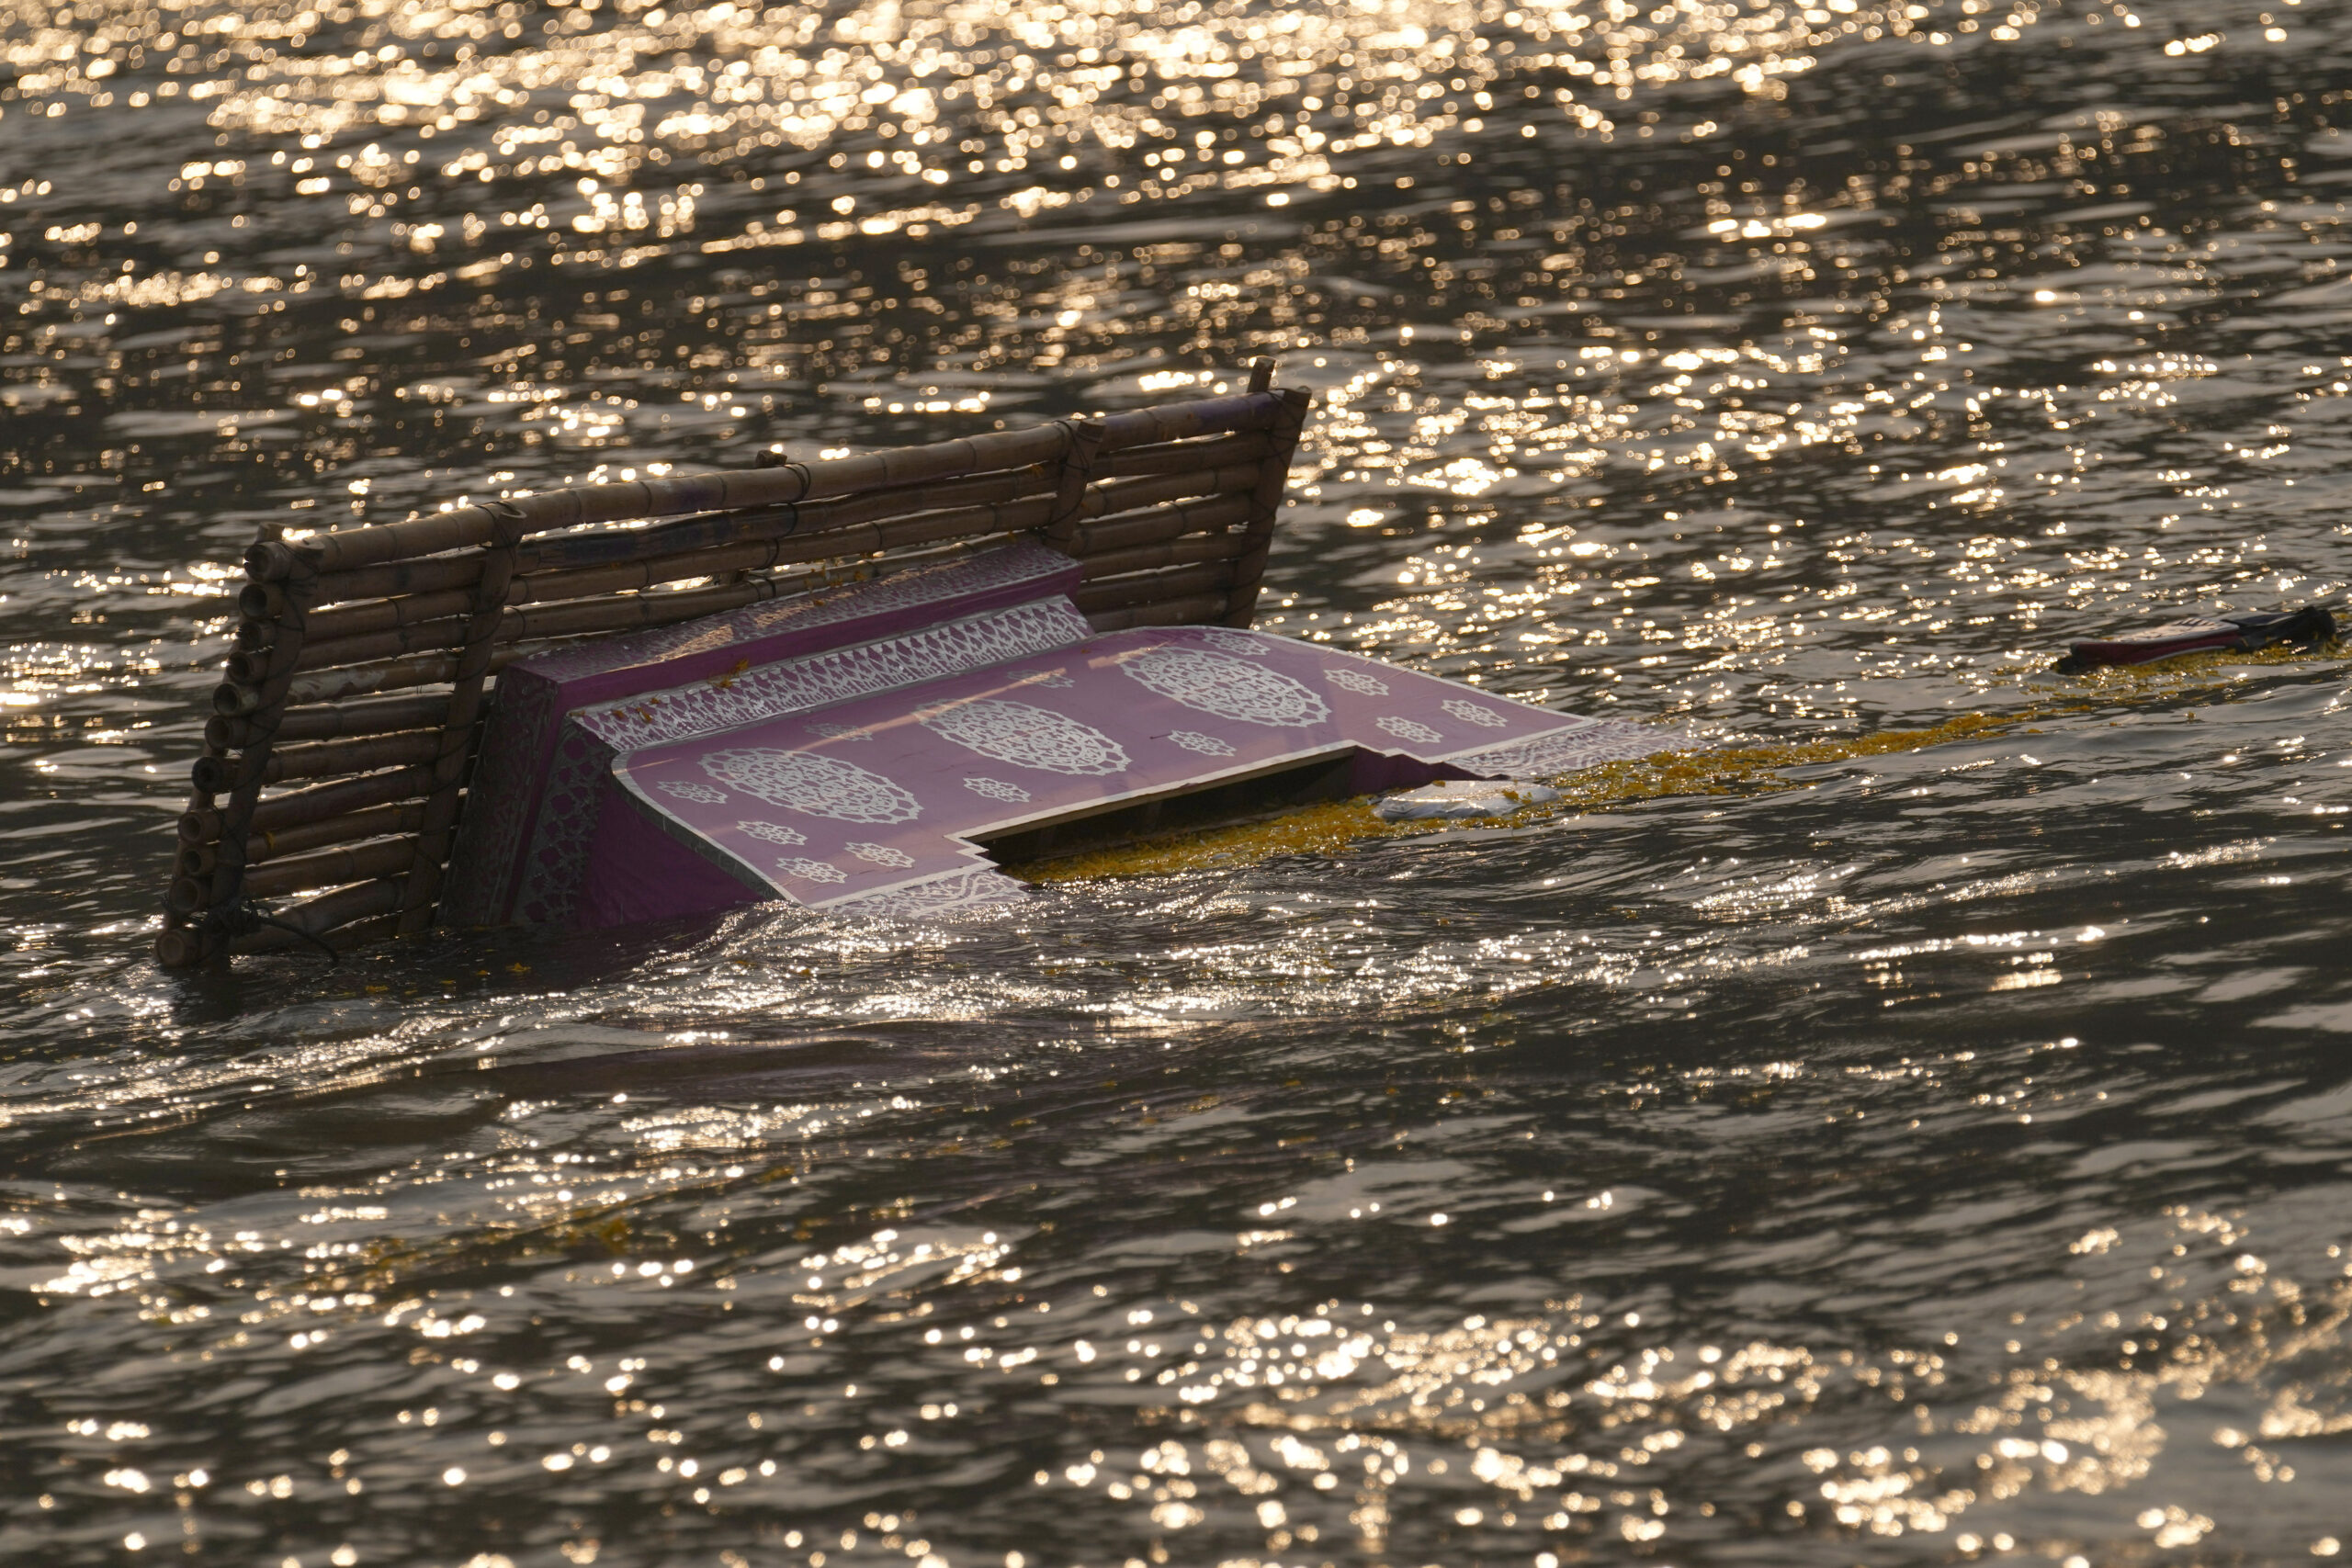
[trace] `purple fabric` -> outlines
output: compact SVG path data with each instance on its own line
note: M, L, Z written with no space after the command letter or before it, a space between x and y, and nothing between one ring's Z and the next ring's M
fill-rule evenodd
M628 808L616 799L606 800L590 844L591 871L582 892L581 927L594 929L706 913L768 898L765 889L741 879L682 840L662 820ZM604 788L616 798L622 793L608 778Z
M690 739L1016 659L1045 655L1080 643L1094 634L1069 599L1058 595L943 622L880 640L796 658L566 714L538 805L513 908L521 923L572 924L592 861L591 845L613 760L648 745Z
M682 828L741 867L746 879L803 904L822 908L953 875L982 862L975 840L1086 814L1128 800L1179 794L1292 762L1368 752L1357 770L1366 787L1497 774L1481 769L1479 752L1512 755L1628 727L1570 717L1314 644L1226 628L1174 627L1105 634L1073 647L711 735L643 748L613 764L634 811Z
M497 695L445 885L441 919L451 924L498 924L515 919L517 892L552 768L564 713L796 656L849 646L1071 590L1081 578L1079 564L1030 540L1023 542L867 581L774 600L681 625L560 649L512 665L499 675Z

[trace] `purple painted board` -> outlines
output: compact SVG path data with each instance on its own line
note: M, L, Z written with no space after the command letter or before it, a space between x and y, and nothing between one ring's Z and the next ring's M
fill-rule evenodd
M1266 634L1221 628L1174 627L1105 634L1068 649L711 735L644 747L612 764L642 825L729 867L741 886L818 908L871 908L943 883L998 890L975 841L1134 801L1175 795L1317 757L1366 753L1373 771L1402 774L1498 777L1656 751L1660 737L1639 726L1560 715L1358 656ZM621 907L595 892L605 868L589 865L590 906ZM652 846L615 826L616 842Z
M731 866L653 827L625 806L619 785L608 774L598 782L609 808L598 811L585 852L601 870L589 887L580 924L599 928L708 913L773 897L763 888L746 882Z
M613 853L607 810L613 761L645 746L704 736L1011 660L1052 653L1092 636L1089 623L1068 598L1057 595L923 627L899 636L804 656L565 714L521 874L514 917L524 923L571 923L577 918L586 868ZM641 844L640 857L667 852L663 844ZM591 913L592 923L614 923L618 918ZM618 815L633 820L635 813L624 806Z
M542 808L565 712L797 655L839 648L1074 589L1080 578L1078 563L1029 539L1012 545L860 583L775 599L682 625L560 649L509 666L498 678L496 705L481 746L461 827L445 881L441 919L452 924L497 924L514 919L525 862Z

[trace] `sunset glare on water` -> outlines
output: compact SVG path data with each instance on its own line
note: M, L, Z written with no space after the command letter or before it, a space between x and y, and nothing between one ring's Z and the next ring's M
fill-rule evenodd
M2352 554L2352 6L2305 0L2046 0L1196 3L160 4L0 4L0 1562L308 1568L1175 1568L2030 1563L2047 1568L2325 1562L2352 1540L2352 732L2340 652L2209 655L2140 671L2052 674L2067 643L2187 614L2336 602ZM167 976L149 948L254 530L350 527L528 491L844 455L1239 389L1261 355L1314 395L1256 624L1533 703L1657 726L1670 761L1595 775L1503 825L1375 838L1332 816L1047 875L1025 902L910 923L779 905L605 933L451 932Z

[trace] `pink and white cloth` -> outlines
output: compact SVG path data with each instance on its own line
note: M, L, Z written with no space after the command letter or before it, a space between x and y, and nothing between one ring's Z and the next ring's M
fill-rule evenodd
M1658 750L1658 733L1638 725L1562 715L1330 648L1262 633L1198 626L1094 634L1069 596L1081 574L1078 563L1029 540L878 581L775 601L656 632L581 645L519 662L503 672L450 874L445 919L604 927L780 897L816 908L906 917L1022 895L1022 886L992 869L981 846L992 838L1324 761L1347 761L1351 787L1370 791L1454 779L1547 775Z
M853 647L1069 592L1081 573L1076 562L1029 539L882 578L766 601L719 615L629 636L588 640L518 661L499 674L494 703L444 888L442 919L456 924L565 921L597 807L603 767L566 716L575 710L612 705L688 682L718 683L781 660Z
M594 925L692 912L733 884L744 898L780 897L818 908L897 908L918 890L957 888L959 901L1015 894L1019 886L987 870L984 840L1324 759L1354 758L1354 784L1365 790L1456 778L1551 773L1658 750L1657 733L1640 726L1561 715L1329 648L1262 633L1190 626L1105 633L1052 650L710 733L646 745L615 759L610 771L633 809L605 812L609 829L591 853L582 914Z

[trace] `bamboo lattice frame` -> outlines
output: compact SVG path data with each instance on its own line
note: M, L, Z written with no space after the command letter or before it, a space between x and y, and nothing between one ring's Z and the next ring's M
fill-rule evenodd
M887 572L1025 532L1082 562L1076 603L1097 630L1183 623L1249 626L1308 394L1271 387L1272 364L1258 362L1246 393L832 460L548 491L288 542L267 528L247 551L239 623L183 817L156 955L167 968L316 942L340 949L430 926L497 669L572 639L673 624L813 587ZM263 920L254 900L295 898Z

